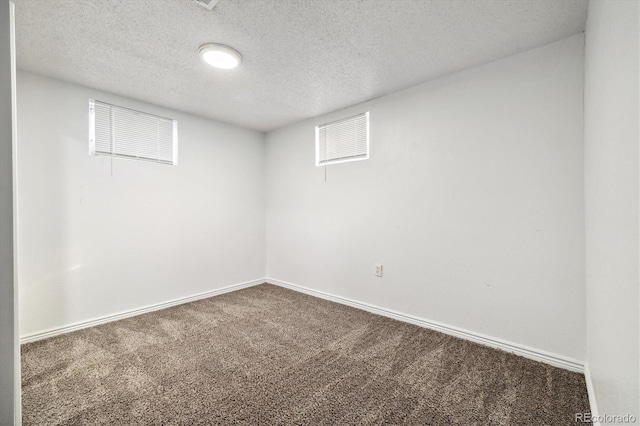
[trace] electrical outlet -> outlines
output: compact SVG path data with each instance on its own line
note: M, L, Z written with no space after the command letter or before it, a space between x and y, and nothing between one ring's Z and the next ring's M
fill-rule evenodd
M381 264L375 264L375 276L382 277L383 275L383 265Z

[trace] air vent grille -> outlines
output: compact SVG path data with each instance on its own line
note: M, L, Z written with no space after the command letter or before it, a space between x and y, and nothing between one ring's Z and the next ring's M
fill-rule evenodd
M203 7L209 10L213 10L214 6L215 7L219 0L194 0L194 2Z

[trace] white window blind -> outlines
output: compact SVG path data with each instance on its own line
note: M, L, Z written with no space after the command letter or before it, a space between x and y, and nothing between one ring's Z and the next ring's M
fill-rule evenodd
M91 155L105 155L114 157L141 160L173 165L177 164L178 141L177 126L178 121L90 99L89 114L89 138Z
M369 158L369 113L366 112L355 116L322 125L316 127L316 166L339 163L349 161L360 160Z

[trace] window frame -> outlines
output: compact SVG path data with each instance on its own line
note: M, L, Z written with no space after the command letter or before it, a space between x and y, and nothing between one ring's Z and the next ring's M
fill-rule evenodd
M365 111L364 113L360 113L326 123L315 126L315 166L318 167L349 162L355 161L366 160L370 158L370 111ZM337 159L320 162L320 148L319 133L321 129L337 124L349 121L362 116L364 115L366 123L366 154L363 156L356 156L344 157Z
M89 99L89 113L88 117L89 131L89 155L98 157L100 156L161 164L173 166L178 166L178 121L174 119L126 107L95 99ZM115 109L165 122L172 125L172 161L163 160L159 158L153 158L114 153L113 150L113 141L111 141L111 152L99 151L96 146L96 104L110 108L111 120L113 120L113 110ZM111 122L111 135L113 135L113 122Z

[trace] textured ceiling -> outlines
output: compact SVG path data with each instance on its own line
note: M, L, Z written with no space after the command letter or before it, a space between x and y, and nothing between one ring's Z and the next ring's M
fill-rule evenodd
M19 68L172 108L264 131L338 109L420 83L429 79L536 47L583 31L586 18L587 0L220 0L212 12L188 0L16 0L17 30L17 59ZM202 62L197 55L198 46L208 42L228 44L242 53L244 60L240 68L232 71L215 70Z

